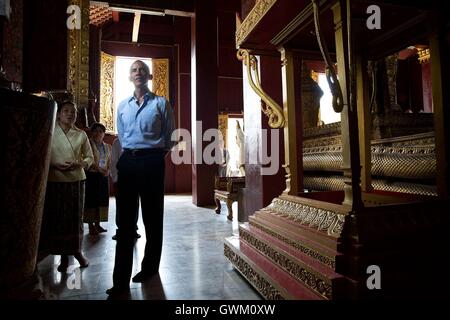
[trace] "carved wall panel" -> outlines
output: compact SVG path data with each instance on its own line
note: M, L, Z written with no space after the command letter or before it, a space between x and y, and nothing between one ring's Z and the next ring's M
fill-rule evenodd
M152 59L152 71L153 75L152 86L152 92L159 96L163 96L170 101L169 78L169 59Z
M115 123L114 100L114 85L115 57L105 53L101 52L100 92L100 122L104 124L107 131L114 132L115 130Z
M227 148L227 135L228 115L226 114L219 114L218 119L218 128L222 135L224 143L224 148Z

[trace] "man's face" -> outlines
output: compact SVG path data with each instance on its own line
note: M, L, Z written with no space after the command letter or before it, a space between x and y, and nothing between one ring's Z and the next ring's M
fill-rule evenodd
M145 67L143 63L137 62L131 66L130 71L130 81L133 82L134 86L137 87L141 87L146 86L149 80L150 75L147 72Z

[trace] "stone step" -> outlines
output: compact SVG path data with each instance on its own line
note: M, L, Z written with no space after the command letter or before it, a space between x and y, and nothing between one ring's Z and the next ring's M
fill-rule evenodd
M324 232L320 232L316 230L308 230L309 227L305 226L298 226L299 223L286 218L275 215L269 212L260 212L249 217L249 224L272 236L284 241L295 248L311 256L317 256L322 264L323 263L333 269L335 268L336 259L342 255L337 250L340 244L337 239L327 236Z
M263 255L281 268L286 271L298 281L325 298L330 299L338 293L343 291L344 287L347 283L346 278L336 272L331 268L321 263L315 258L304 253L276 238L267 234L259 229L247 224L243 224L239 226L240 241L244 242Z
M224 254L234 266L254 287L266 300L281 300L285 299L292 300L324 300L325 298L319 295L304 285L284 270L244 242L240 240L236 235L225 239L224 246Z
M323 251L325 255L335 256L339 250L340 244L339 240L337 238L330 236L324 231L320 231L307 225L303 225L299 222L284 216L279 215L269 210L261 210L249 217L249 224L257 224L261 226L269 226L280 232L288 237L304 243L316 246L319 250Z

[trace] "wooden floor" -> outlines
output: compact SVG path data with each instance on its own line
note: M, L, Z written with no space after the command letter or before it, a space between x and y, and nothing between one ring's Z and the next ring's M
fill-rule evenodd
M253 300L262 300L259 295L232 266L223 255L223 239L237 232L236 203L233 209L235 217L232 223L226 219L226 206L222 205L222 213L218 215L210 208L198 208L192 204L190 195L172 195L165 198L164 243L159 275L142 284L131 282L131 294L128 298L135 300ZM90 263L89 267L80 270L78 262L71 260L72 266L65 275L56 270L60 256L50 256L41 261L38 266L41 290L45 293L41 299L80 300L103 300L107 298L105 290L112 286L112 276L116 242L110 238L115 234L115 199L110 199L109 221L101 224L108 232L94 237L87 233L87 225L85 225L84 252ZM143 236L136 242L133 269L133 275L139 271L145 243L145 232L140 219L138 232Z

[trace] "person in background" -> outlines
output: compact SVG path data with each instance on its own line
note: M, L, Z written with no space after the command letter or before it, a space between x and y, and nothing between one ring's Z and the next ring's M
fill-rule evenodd
M44 242L43 246L50 254L61 255L61 261L57 271L66 272L69 264L69 255L73 255L78 261L82 269L90 264L82 252L83 228L82 215L83 217L85 190L85 182L86 176L84 170L88 168L93 162L94 157L86 133L74 126L77 113L76 105L70 101L65 101L58 104L56 125L52 139L51 156L45 200L41 237L41 242Z
M104 138L106 130L105 126L100 123L96 122L91 125L90 131L91 135L90 142L94 157L94 162L86 172L86 190L84 220L89 226L89 234L94 235L108 231L100 226L100 222L108 221L109 197L109 177L111 158L111 149L110 145L104 142Z
M118 223L119 215L119 209L117 193L117 180L118 175L116 166L119 159L123 151L120 142L120 141L117 137L112 144L111 161L110 174L113 184L112 190L115 197L116 203L116 217L115 215L116 222L116 226L119 226L119 221ZM138 211L136 214L136 230L138 229L137 225L138 219ZM116 230L116 234L111 238L116 241L118 236ZM139 238L142 236L136 232L135 234L135 238ZM139 208L139 202L136 207Z

